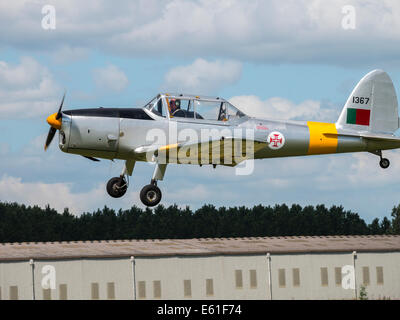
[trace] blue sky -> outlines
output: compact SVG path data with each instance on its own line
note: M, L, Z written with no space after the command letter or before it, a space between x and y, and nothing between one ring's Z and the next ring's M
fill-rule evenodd
M148 183L153 169L150 164L141 163L136 166L128 193L120 200L111 199L104 189L109 178L119 174L123 163L119 161L94 163L83 158L62 153L54 142L45 154L43 147L48 129L45 116L56 111L65 89L67 93L65 108L108 106L141 106L161 90L218 95L230 100L247 113L266 117L334 122L352 89L367 72L380 68L388 72L398 92L400 80L400 5L397 1L349 0L330 3L321 0L219 1L210 0L196 1L169 0L161 1L119 1L117 5L107 1L39 1L28 0L0 4L0 171L0 199L44 206L48 203L59 210L67 206L76 214L108 205L114 208L141 205L138 195L142 186ZM400 203L397 187L400 181L400 157L397 150L384 153L391 161L391 167L385 171L379 168L377 156L369 154L330 155L257 161L254 175L242 177L234 175L233 169L169 165L162 185L164 205L174 204L196 208L206 203L224 206L288 203L339 205L358 213L367 221L389 215L393 206ZM56 9L56 28L48 30L42 28L42 7L49 4ZM343 29L343 7L347 5L353 6L355 15L355 29Z

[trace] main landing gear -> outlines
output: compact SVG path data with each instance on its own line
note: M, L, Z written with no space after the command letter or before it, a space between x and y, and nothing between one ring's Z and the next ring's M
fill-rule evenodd
M140 193L140 198L143 204L150 207L155 206L161 201L162 195L161 191L157 186L157 181L159 180L163 180L163 178L165 174L167 164L159 164L157 161L156 164L150 184L143 187Z
M380 161L379 164L382 169L386 169L390 166L390 162L387 158L383 158L382 156L382 152L381 150L377 150L377 151L370 152L372 153L379 156L380 157Z
M156 181L152 182L152 183L143 187L140 193L140 198L143 204L150 207L157 205L161 200L162 196L161 190L157 187Z
M122 197L126 192L128 187L127 181L125 180L124 176L120 176L122 177L114 177L109 180L106 188L108 193L111 197L118 198Z
M140 198L143 204L149 207L155 206L160 202L162 197L162 191L158 188L157 183L158 180L163 180L164 175L166 170L166 164L159 164L157 161L150 184L143 187L140 193ZM126 192L129 184L129 179L124 177L131 176L134 168L135 162L134 160L126 160L125 165L120 177L114 177L109 180L107 184L107 191L110 196L115 198L119 198L123 196Z

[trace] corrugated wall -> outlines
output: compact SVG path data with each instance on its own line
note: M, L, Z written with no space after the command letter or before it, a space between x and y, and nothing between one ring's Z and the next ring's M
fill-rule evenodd
M360 292L360 286L364 285L369 299L400 299L400 252L358 253L354 256L351 252L322 254L271 254L269 262L266 254L248 255L173 256L163 257L136 257L133 264L130 258L89 258L61 260L34 260L34 286L36 299L133 299L136 293L136 299L272 299L286 299L354 299ZM32 299L32 266L28 261L16 261L0 262L0 285L1 299ZM355 266L356 289L342 287L342 279L349 274L342 274L342 266Z

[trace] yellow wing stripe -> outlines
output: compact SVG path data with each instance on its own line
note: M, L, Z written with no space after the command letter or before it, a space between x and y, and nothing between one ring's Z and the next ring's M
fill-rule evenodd
M314 154L318 154L335 153L337 150L338 141L337 136L337 131L336 127L334 123L325 123L308 121L307 124L309 128L310 135L308 153L310 155Z
M159 148L159 151L163 151L173 149L171 148L176 148L178 147L178 143L174 143L176 144L171 144L163 146Z

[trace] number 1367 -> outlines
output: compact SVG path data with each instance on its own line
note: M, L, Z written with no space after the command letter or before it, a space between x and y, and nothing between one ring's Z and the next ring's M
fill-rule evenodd
M368 104L368 103L370 99L370 98L363 97L359 97L353 96L352 101L353 103L362 104Z

